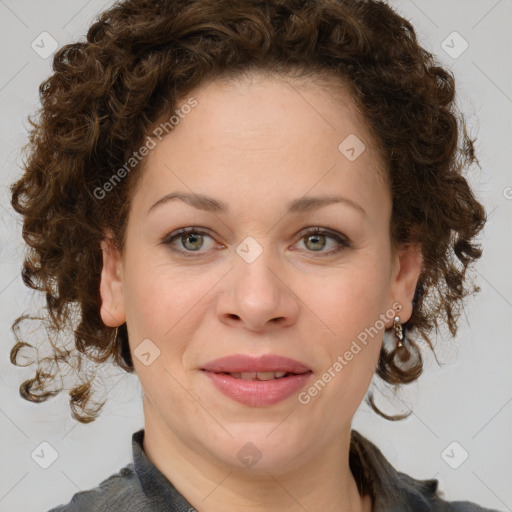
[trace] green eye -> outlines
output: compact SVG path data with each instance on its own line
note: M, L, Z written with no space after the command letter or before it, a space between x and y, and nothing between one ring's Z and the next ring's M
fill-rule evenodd
M350 243L343 237L339 234L319 228L315 228L317 229L304 233L301 239L305 241L306 248L308 245L308 241L313 243L308 247L312 247L311 252L320 252L326 255L331 255L338 252L343 248L350 247ZM327 238L334 240L337 247L333 250L327 251L322 251L322 248L325 247Z

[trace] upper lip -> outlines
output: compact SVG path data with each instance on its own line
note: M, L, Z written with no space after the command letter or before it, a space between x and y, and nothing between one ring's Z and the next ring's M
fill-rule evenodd
M201 369L207 371L216 373L223 372L229 373L256 372L275 372L282 371L290 373L305 373L311 371L311 369L298 361L290 358L273 354L268 354L256 357L240 354L235 354L213 360L205 364Z

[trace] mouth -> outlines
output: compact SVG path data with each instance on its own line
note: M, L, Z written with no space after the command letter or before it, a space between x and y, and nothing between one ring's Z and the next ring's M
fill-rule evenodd
M235 354L212 361L200 368L218 390L231 399L243 404L254 407L270 406L284 400L297 392L307 384L313 371L301 362L286 357L270 354L258 357Z

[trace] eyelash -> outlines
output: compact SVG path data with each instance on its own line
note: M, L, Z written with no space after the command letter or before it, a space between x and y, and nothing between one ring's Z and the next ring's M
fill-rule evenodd
M186 257L198 257L202 251L188 251L179 249L172 247L172 243L181 236L185 234L191 234L206 235L212 238L209 234L199 228L190 227L188 228L181 228L167 235L162 239L161 243L165 245L169 245L172 250ZM344 248L349 248L351 245L347 238L329 230L321 229L323 228L316 228L306 232L301 236L299 241L311 236L320 235L324 235L335 240L339 245L336 249L329 251L318 251L321 255L314 257L320 257L331 256L338 253ZM315 251L307 251L310 252L317 252Z

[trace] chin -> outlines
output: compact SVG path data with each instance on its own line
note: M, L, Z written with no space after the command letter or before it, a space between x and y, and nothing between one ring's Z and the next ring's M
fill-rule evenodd
M232 434L233 438L224 438L222 442L217 438L217 443L211 449L215 456L224 463L241 471L256 474L260 473L268 477L268 473L292 470L296 466L297 458L308 444L307 433L292 435L289 428L284 424L278 425L286 416L279 421L231 425L226 425L226 429ZM218 451L221 445L223 451Z

